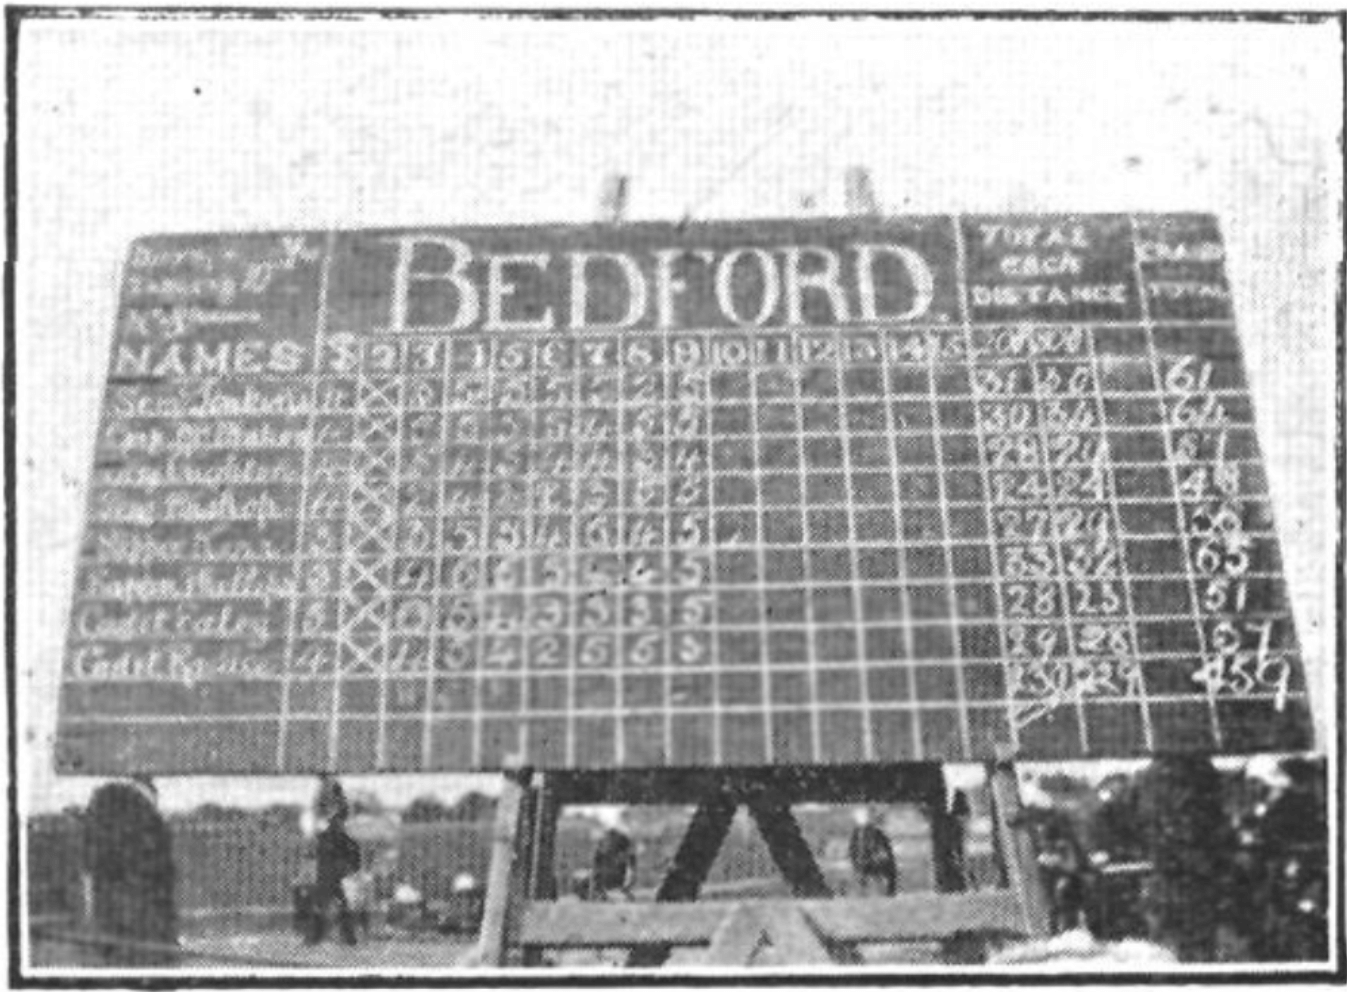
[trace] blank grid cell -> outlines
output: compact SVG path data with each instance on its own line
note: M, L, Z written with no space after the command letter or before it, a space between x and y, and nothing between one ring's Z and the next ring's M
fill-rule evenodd
M800 296L802 311L683 326L679 318L741 305L738 267L703 300L689 267L658 327L626 326L596 255L589 317L611 322L579 331L434 327L375 334L365 234L324 235L321 263L281 277L263 320L302 347L302 370L171 375L153 387L165 404L207 387L249 412L187 411L178 419L111 406L92 482L97 565L81 564L71 651L106 658L108 673L81 670L62 694L62 733L103 720L119 734L181 710L249 724L280 770L541 767L586 767L980 759L1011 740L1025 756L1056 758L1306 743L1305 685L1215 222L1208 217L1093 217L884 220L885 236L932 253L929 301L918 286L878 285L872 318L830 326L823 274L803 269L771 291ZM101 636L154 611L171 618L195 667L191 692L165 694L155 679L125 676L165 638ZM430 278L409 284L404 321L449 318ZM228 481L229 501L188 480L176 485L172 506L148 479L183 471ZM140 451L134 437L172 428L194 443ZM1029 276L1050 236L1075 262ZM220 526L198 541L195 522L169 519L188 502ZM909 267L876 256L873 280L912 279ZM177 554L150 563L125 550L140 541ZM151 508L152 522L113 518L119 502ZM841 246L851 229L818 221L817 236ZM197 249L225 270L235 263L209 238ZM211 670L257 672L236 692ZM725 224L710 234L761 243L749 228ZM507 236L551 243L556 231L523 228ZM148 386L117 382L108 393L134 399ZM216 627L252 631L247 650Z

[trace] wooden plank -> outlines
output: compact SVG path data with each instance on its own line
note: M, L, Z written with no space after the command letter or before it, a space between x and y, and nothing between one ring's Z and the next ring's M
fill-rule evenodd
M945 791L940 764L931 762L872 763L834 767L764 767L748 769L682 768L567 770L559 782L562 805L614 803L627 804L693 805L714 791L730 792L743 801L763 790L769 790L791 803L807 802L856 803L931 802Z
M829 946L819 929L798 904L784 903L770 903L765 906L764 918L767 924L765 944L756 963L767 965L789 964L796 965L824 965L842 963L860 963L860 959L850 947Z
M778 796L770 794L759 794L749 800L748 807L778 869L791 886L793 894L799 898L827 898L831 892L808 844L805 840L789 805Z
M560 811L558 780L562 777L561 773L541 774L532 790L532 829L529 853L530 863L525 887L528 900L554 900L557 896L557 886L555 862L556 837ZM526 966L536 966L543 963L537 949L524 949L522 963Z
M1051 935L1050 917L1046 893L1040 877L1036 854L1031 837L1019 824L1022 808L1017 778L1013 762L1004 756L989 768L989 780L993 802L994 829L999 839L1007 881L1018 902L1025 929L1030 936L1047 937Z
M938 940L969 932L1026 934L1016 894L1005 890L985 892L944 895L921 893L888 898L852 899L758 900L756 906L781 905L802 911L826 940L842 944ZM655 945L692 946L709 944L727 915L743 902L636 904L564 902L548 904L536 903L529 907L520 938L522 945L550 947L650 946Z
M557 896L557 885L555 863L556 835L561 806L558 779L562 777L562 773L542 774L536 789L537 793L534 820L534 833L532 849L532 865L530 871L530 898L541 900L554 900Z
M737 807L734 798L724 793L715 793L698 805L665 877L656 893L656 900L660 902L688 901L695 899L731 827Z
M703 964L726 967L836 964L837 960L796 905L782 902L740 904L724 918L713 936Z
M527 869L532 806L528 784L531 775L527 772L516 772L507 775L497 807L491 860L486 887L486 901L474 963L492 967L505 966L522 915L523 877Z
M633 805L650 804L690 805L698 803L707 795L722 788L726 780L725 773L709 769L686 769L568 770L558 784L562 805L587 805L613 803Z
M712 936L704 963L709 966L741 967L749 965L757 957L760 950L769 939L763 915L759 907L750 902L737 905L724 916Z
M966 932L983 932L1012 934L1024 932L1018 901L1009 890L991 890L981 892L956 894L914 893L888 898L860 898L802 902L801 906L826 937L842 943L864 943L935 940Z
M567 901L554 903L534 903L528 907L520 940L526 946L591 948L595 947L669 945L681 946L707 944L724 917L738 903L600 903Z

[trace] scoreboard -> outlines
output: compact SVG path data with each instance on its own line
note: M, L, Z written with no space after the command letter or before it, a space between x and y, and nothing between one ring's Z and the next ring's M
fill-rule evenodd
M220 773L729 766L988 759L1003 745L1032 760L1306 749L1311 719L1215 219L1189 214L914 217L740 222L167 235L138 239L127 256L64 658L56 762L65 773Z

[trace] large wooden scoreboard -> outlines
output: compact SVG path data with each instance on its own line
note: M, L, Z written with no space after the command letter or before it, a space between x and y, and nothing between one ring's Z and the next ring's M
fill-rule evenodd
M64 772L254 772L721 767L992 758L999 748L1042 759L1307 748L1310 714L1215 221L1203 215L1052 215L165 235L137 240L127 257L65 654L56 761Z

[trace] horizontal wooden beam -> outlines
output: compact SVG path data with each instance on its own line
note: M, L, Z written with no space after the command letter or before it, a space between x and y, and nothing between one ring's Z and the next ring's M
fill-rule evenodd
M937 940L968 932L1019 934L1026 932L1015 895L1007 890L948 895L922 893L886 898L846 899L764 900L757 904L779 902L802 910L825 938L845 944ZM728 901L699 903L603 903L581 902L533 903L527 911L521 940L524 945L550 947L631 947L655 944L708 945L728 915L745 903Z
M810 802L856 803L865 802L925 802L943 799L944 781L939 763L866 764L798 768L780 766L734 769L677 768L555 772L550 775L558 790L558 801L564 805L606 803L672 805L696 805L714 792L725 792L746 803L754 795L766 791L789 803Z
M533 903L527 910L520 942L526 946L559 947L632 947L646 945L707 945L725 917L738 903L600 903L571 901L554 903Z
M821 932L832 940L850 943L935 940L969 932L1012 934L1025 934L1025 924L1013 893L1008 890L990 890L979 892L951 894L916 893L887 898L867 898L809 901L802 904Z

